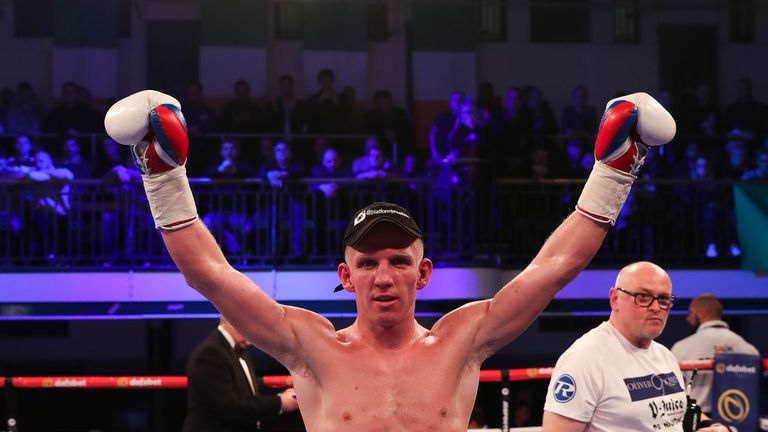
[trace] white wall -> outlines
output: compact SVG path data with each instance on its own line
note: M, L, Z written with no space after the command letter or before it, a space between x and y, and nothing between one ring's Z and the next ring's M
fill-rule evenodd
M768 80L765 73L768 68L768 35L765 29L768 22L768 8L757 6L754 26L755 43L747 45L728 43L728 16L725 2L709 2L707 7L691 6L697 3L684 0L667 0L660 7L658 2L647 0L642 3L642 39L640 44L613 44L611 33L613 28L611 2L594 1L592 8L592 42L588 44L545 44L529 42L528 10L525 2L508 1L507 41L496 43L479 43L477 50L477 79L491 81L500 95L510 85L535 85L541 87L557 112L569 101L571 89L580 83L589 89L591 102L596 106L620 89L631 91L641 89L652 92L658 90L657 27L662 24L710 24L718 26L720 69L720 100L725 104L735 97L735 81L742 76L753 78L755 96L760 100L768 101ZM53 87L52 40L48 39L13 39L13 0L0 0L0 54L4 64L0 69L0 87L13 86L21 79L32 82L45 103L59 91ZM406 95L407 80L406 24L410 18L410 0L388 0L390 36L386 41L369 43L367 91L357 97L366 101L377 88L389 88L397 103L404 104ZM133 10L132 39L121 41L118 85L122 94L144 87L145 64L144 59L144 19L194 19L200 15L195 2L171 2L159 0L146 0ZM274 8L268 7L269 35L267 46L267 71L266 88L256 93L274 96L277 80L282 73L293 73L297 83L302 83L302 41L272 41L271 16ZM305 95L315 89L300 89L300 94ZM439 74L451 73L440 69Z

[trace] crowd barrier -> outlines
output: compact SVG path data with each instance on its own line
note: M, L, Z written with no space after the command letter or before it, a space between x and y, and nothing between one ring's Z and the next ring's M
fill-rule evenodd
M483 183L471 182L443 188L430 177L379 181L344 179L306 179L284 184L283 189L274 189L263 180L215 181L192 178L191 184L202 220L208 225L229 260L240 269L331 268L339 261L343 232L354 210L376 201L394 201L408 208L424 230L426 253L439 265L523 266L530 260L555 226L573 210L584 180L496 180ZM37 187L23 181L0 181L0 267L6 270L132 270L174 268L153 223L140 182L119 184L97 180L75 180L62 193L68 203L65 211L44 203L50 187ZM591 265L607 267L642 258L680 267L738 268L739 258L730 254L727 246L737 242L732 182L638 181L623 211ZM329 199L316 190L318 183L337 182L339 194ZM721 253L717 258L704 255L709 243L717 244Z
M8 432L15 432L19 430L16 415L17 405L15 393L17 389L119 389L123 390L136 389L175 389L186 388L187 376L43 376L41 377L0 377L0 387L5 387L5 392ZM480 371L479 382L484 383L491 382L500 384L500 394L502 431L536 431L540 428L509 428L510 402L510 382L549 379L553 371L552 367L531 368L488 370ZM292 387L293 383L291 376L266 376L259 378L261 385L278 389ZM714 360L679 362L682 371L699 370L713 370ZM768 358L763 358L760 363L764 370L768 369Z

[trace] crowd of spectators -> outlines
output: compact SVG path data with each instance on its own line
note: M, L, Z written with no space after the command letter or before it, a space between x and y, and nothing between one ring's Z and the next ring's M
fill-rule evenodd
M571 101L557 114L542 89L531 86L509 88L499 96L489 82L479 84L475 97L458 90L446 96L446 110L435 116L425 142L417 142L410 112L396 105L389 90L376 90L368 103L358 102L352 86L338 90L333 70L325 69L317 74L317 88L304 99L298 97L293 76L280 76L274 99L253 98L248 80L239 80L233 84L233 95L219 107L211 106L200 83L192 83L180 98L188 127L192 156L187 167L190 176L218 179L262 178L272 189L283 189L294 179L308 178L381 180L429 178L435 196L450 206L452 190L459 184L476 191L475 200L486 201L489 182L495 178L547 179L552 178L584 179L593 165L593 144L603 104L591 104L587 88L578 85L571 92ZM736 99L720 107L711 87L702 84L674 97L667 91L653 93L677 120L678 132L673 145L662 147L642 175L647 178L689 180L695 193L684 193L680 211L683 218L695 213L711 234L713 225L728 225L729 236L718 248L716 239L707 238L706 256L715 257L728 248L732 256L739 255L732 202L714 196L713 180L768 180L768 143L766 126L768 107L753 97L751 80L739 79ZM126 148L103 136L103 111L94 107L88 88L73 82L63 83L59 103L47 110L28 81L0 91L0 178L27 180L40 197L37 210L55 214L62 227L69 209L66 183L72 179L104 179L111 184L130 183L139 179ZM202 217L226 239L252 224L241 215L211 211ZM308 187L331 202L338 196L338 181L314 182ZM301 232L304 226L298 201L285 202L293 233ZM299 256L301 238L292 233L284 248ZM619 231L634 212L631 196L618 226ZM228 252L236 253L242 248L235 241L223 241ZM654 191L651 186L638 189L637 196Z
M317 89L304 99L297 97L293 76L281 75L274 100L260 100L252 96L249 81L239 80L233 84L233 96L218 109L209 106L200 83L190 84L181 100L191 139L193 157L188 168L192 176L219 176L221 171L212 172L206 163L217 158L222 140L239 146L240 162L256 168L273 163L274 145L281 142L293 146L293 159L307 167L321 165L326 149L335 148L343 172L357 178L384 178L400 175L404 161L415 162L412 173L431 174L440 182L456 183L474 176L478 164L483 164L481 172L497 178L583 178L592 163L592 142L599 123L602 106L591 105L587 88L579 85L573 89L570 103L557 114L543 90L533 86L511 87L500 97L488 81L478 86L476 99L459 90L447 96L446 110L435 117L427 142L417 143L409 111L396 105L389 90L376 90L369 104L358 102L351 86L338 91L333 70L323 69L317 75ZM765 123L768 107L753 97L751 80L743 78L737 82L737 99L720 107L710 86L704 84L673 97L663 90L655 95L677 119L678 133L673 146L666 147L658 159L655 177L698 180L696 165L708 164L711 179L748 180L768 178L764 161L768 152ZM6 137L0 149L4 167L32 167L31 155L18 153L13 137L33 143L31 151L46 150L58 164L71 170L76 178L99 178L102 170L97 165L109 150L85 143L89 134L103 134L102 111L93 107L88 89L71 81L63 84L59 103L46 110L29 82L20 82L15 89L5 88L0 91L0 132ZM367 169L380 156L381 167ZM17 175L4 168L3 177ZM309 176L309 169L297 174Z

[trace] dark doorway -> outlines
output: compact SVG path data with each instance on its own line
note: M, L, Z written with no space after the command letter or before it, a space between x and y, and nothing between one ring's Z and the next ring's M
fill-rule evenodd
M148 88L166 92L177 97L182 97L188 84L199 81L199 23L195 21L174 21L149 21L146 25L146 84Z
M717 30L715 26L693 25L664 25L659 28L658 48L659 52L659 82L662 89L669 90L675 99L684 94L689 94L700 84L709 84L713 95L719 94L718 73Z

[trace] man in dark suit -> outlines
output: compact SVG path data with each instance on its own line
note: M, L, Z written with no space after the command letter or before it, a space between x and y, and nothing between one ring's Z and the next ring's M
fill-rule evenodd
M193 352L187 364L188 388L188 400L187 415L184 425L184 432L205 431L234 432L239 431L258 431L262 420L274 418L283 413L298 410L294 389L288 389L277 395L260 395L254 370L249 357L243 350L251 344L227 321L222 316L219 326Z

